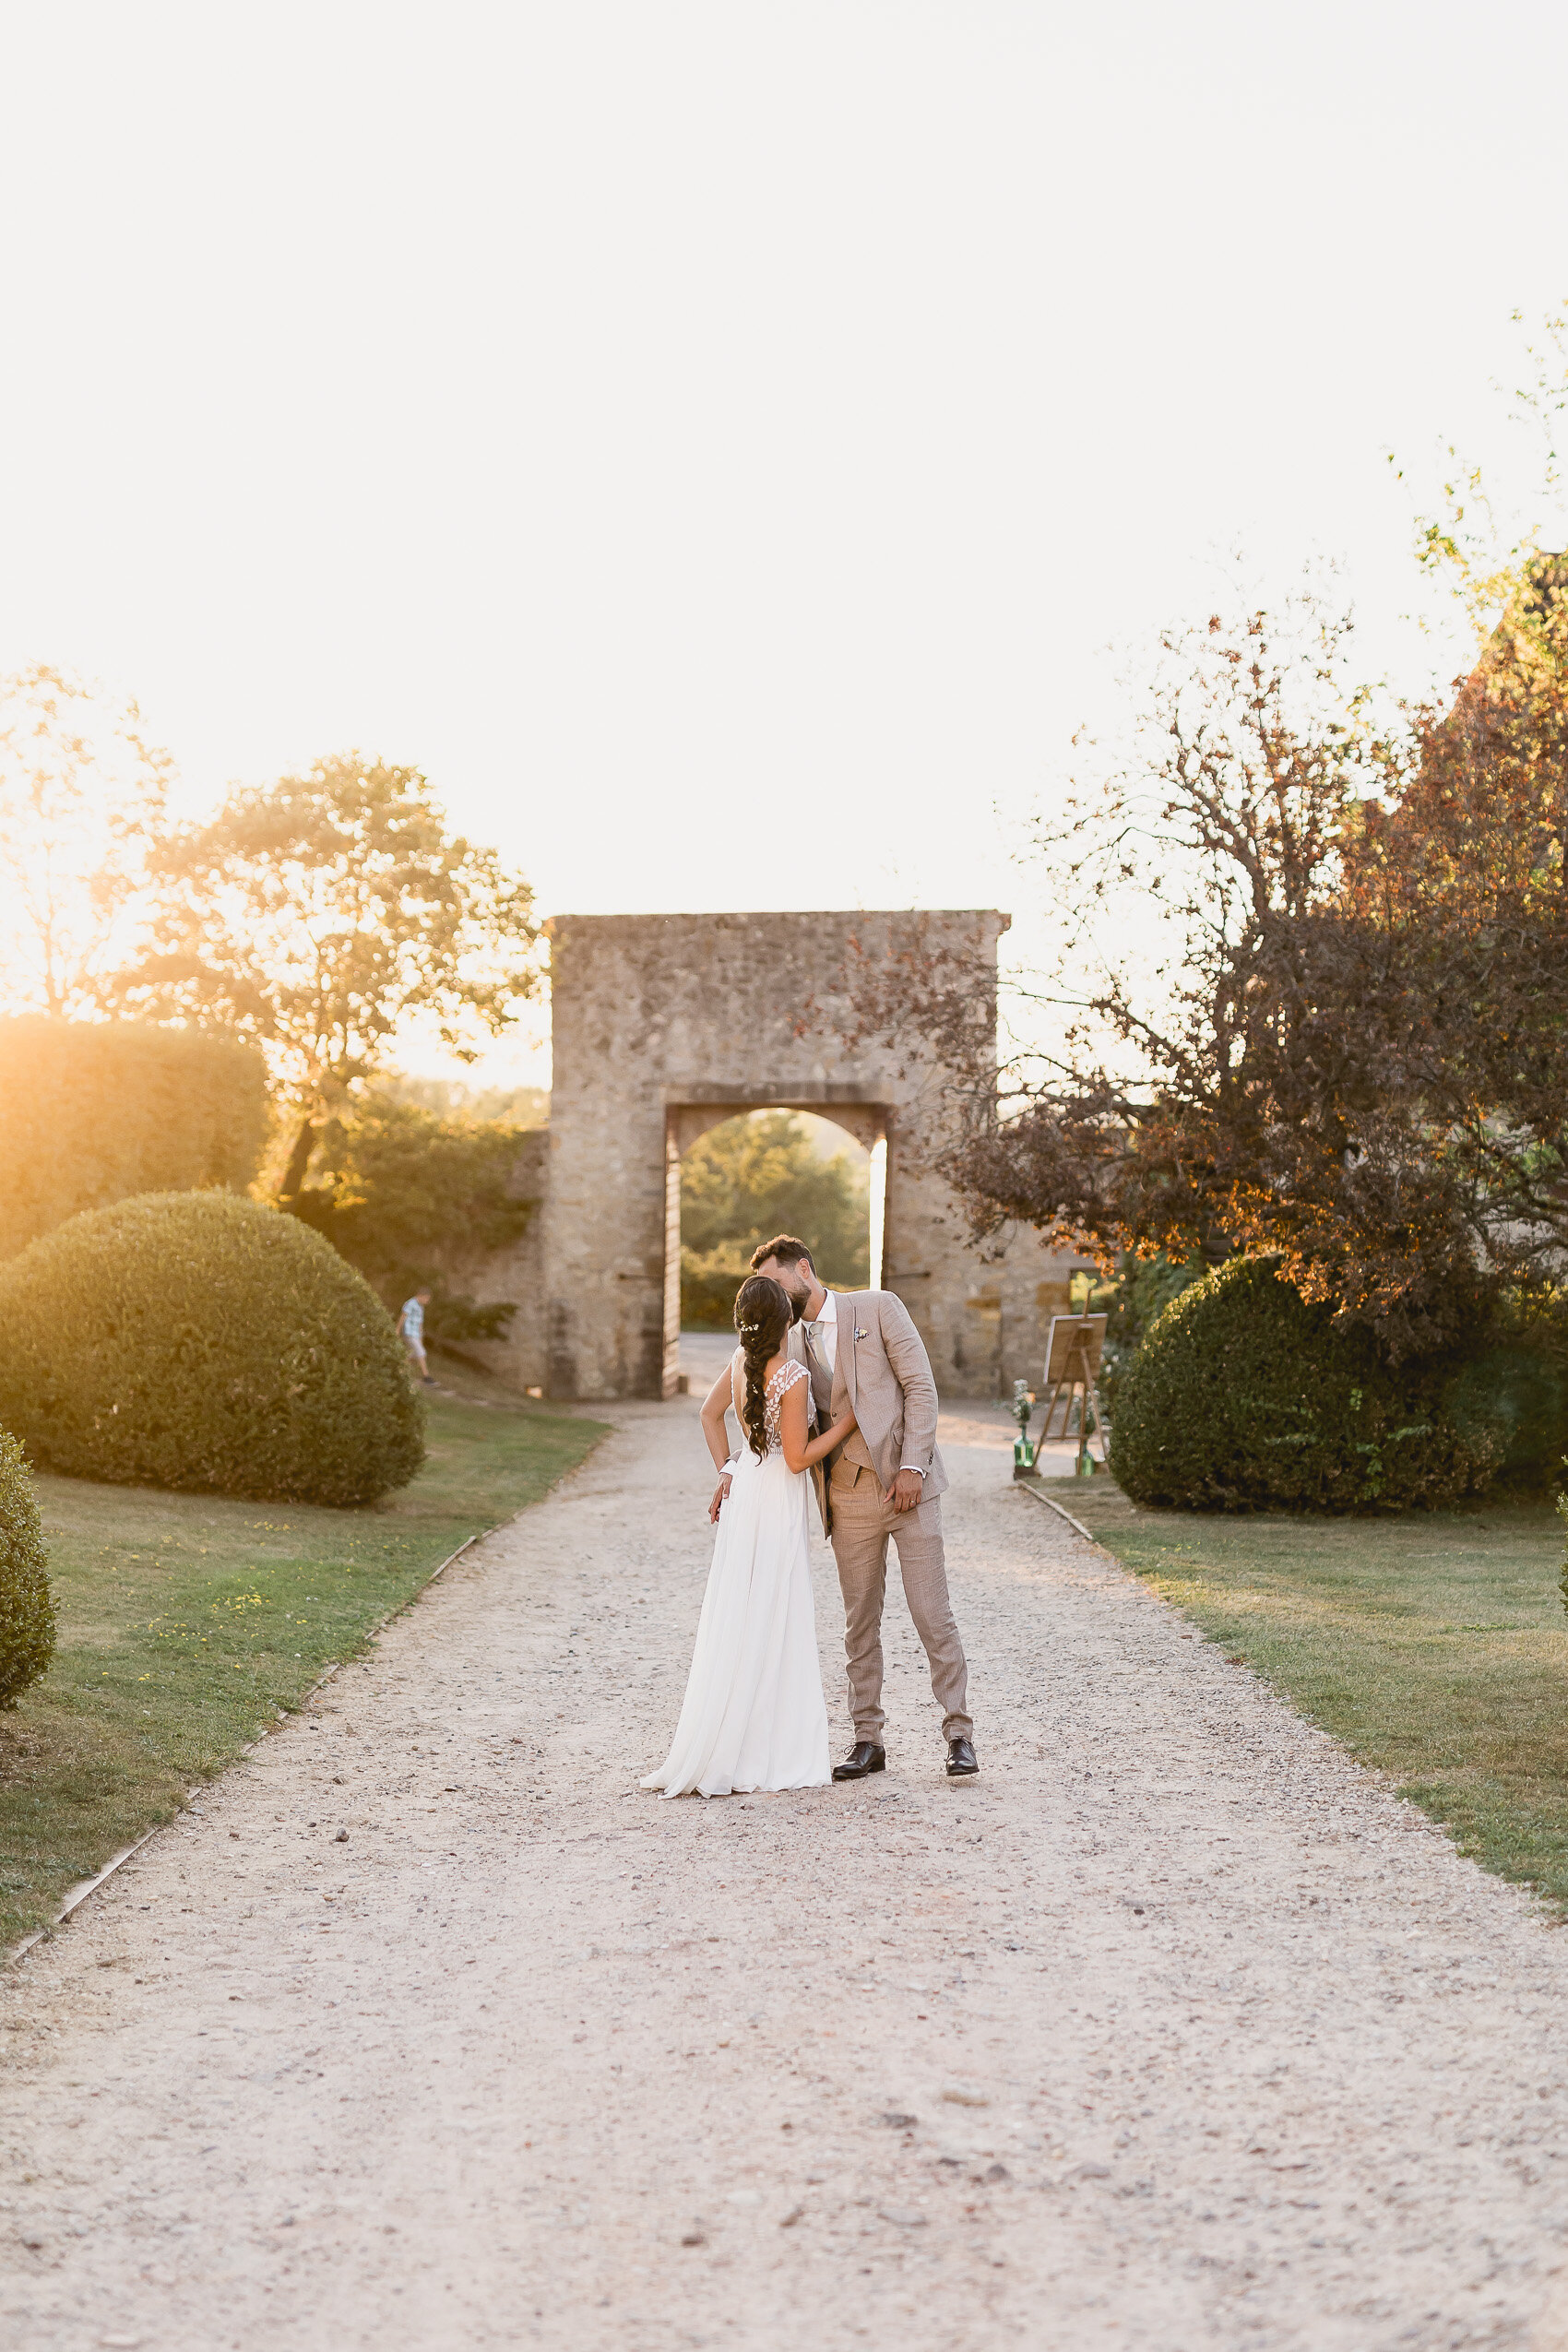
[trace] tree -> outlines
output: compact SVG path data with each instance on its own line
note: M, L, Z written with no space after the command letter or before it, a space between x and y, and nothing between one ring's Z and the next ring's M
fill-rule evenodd
M1525 621L1527 659L1511 635L1447 712L1395 713L1380 731L1347 676L1347 625L1309 599L1278 624L1261 612L1162 640L1165 661L1129 763L1083 786L1039 842L1052 869L1052 904L1073 909L1062 968L1030 992L1061 1024L1055 1049L995 1075L985 1053L971 1051L965 1114L945 1161L982 1232L1015 1218L1096 1253L1215 1264L1234 1252L1272 1253L1305 1300L1331 1301L1341 1324L1370 1327L1391 1358L1431 1351L1472 1330L1485 1301L1549 1282L1568 1241L1562 1182L1568 1061L1560 1051L1568 960L1561 914L1562 677L1543 653L1544 619ZM973 995L960 974L926 972L921 1018L953 1048ZM1165 955L1142 952L1152 914L1166 925Z
M476 1306L469 1296L449 1287L453 1278L520 1239L534 1208L514 1190L522 1128L498 1121L444 1117L379 1089L348 1114L329 1120L321 1137L326 1181L302 1186L293 1203L295 1214L320 1231L369 1281L390 1309L422 1281L434 1291L426 1326L432 1340L503 1338L516 1310L516 1301Z
M848 1287L863 1286L869 1278L869 1212L865 1174L844 1151L826 1160L816 1152L810 1131L795 1114L778 1111L730 1119L688 1149L682 1165L683 1322L727 1321L733 1294L758 1243L786 1229L800 1234L814 1249L814 1261L825 1281Z
M1524 358L1528 380L1514 389L1511 421L1535 438L1540 457L1525 510L1494 493L1482 468L1449 446L1447 477L1441 484L1437 511L1416 517L1415 554L1422 572L1457 599L1475 634L1478 653L1485 656L1499 624L1518 604L1543 559L1554 552L1545 548L1541 512L1561 506L1565 486L1560 442L1568 408L1568 307L1544 319L1535 340L1525 344Z
M1542 1293L1560 1282L1568 1250L1568 561L1538 554L1448 710L1420 715L1411 770L1390 807L1369 807L1346 868L1346 916L1382 940L1398 997L1389 1004L1394 1087L1420 1108L1431 1158L1467 1203L1473 1247L1491 1287Z
M169 758L147 742L137 706L50 666L34 664L0 681L0 961L8 1009L64 1016L96 1008L107 978L124 956L145 878L148 851L164 819Z
M971 1039L965 1113L947 1161L983 1230L1017 1217L1109 1260L1121 1251L1218 1262L1265 1206L1345 1158L1344 1094L1359 1090L1325 999L1345 948L1331 920L1343 837L1356 808L1386 776L1387 748L1366 731L1347 681L1348 627L1316 598L1303 596L1278 620L1258 610L1161 636L1159 666L1122 761L1076 782L1059 816L1036 827L1035 849L1051 869L1051 904L1064 910L1060 964L1021 991L1052 1045L1007 1063L996 1079L984 1044ZM942 974L920 1020L956 1053L974 992L968 974Z
M1063 968L1031 993L1059 1022L1056 1047L1003 1069L974 1046L946 1164L982 1233L1016 1218L1096 1253L1215 1264L1235 1252L1276 1254L1303 1300L1329 1301L1341 1326L1367 1326L1390 1358L1423 1354L1467 1337L1499 1301L1549 1300L1568 1257L1568 909L1562 886L1568 772L1568 621L1559 573L1540 568L1447 708L1395 712L1380 732L1345 676L1345 625L1310 606L1282 633L1265 613L1163 640L1167 665L1137 742L1140 758L1083 788L1039 839L1053 872L1053 903L1073 909ZM921 1020L954 1054L974 998L962 975L925 969ZM1165 955L1146 955L1136 929L1104 925L1130 902L1146 934L1152 917L1167 924Z
M191 1017L255 1038L266 1048L297 1123L279 1198L291 1202L303 1185L319 1125L381 1068L395 1031L412 1015L434 1018L443 1042L462 1061L476 1058L475 1036L502 1033L539 985L532 895L526 882L505 872L495 852L452 835L425 776L351 751L264 789L237 790L214 819L168 835L151 867L158 901L150 952L121 977L120 1001L160 1017Z
M1064 945L1059 966L1018 992L1051 1044L996 1064L978 973L918 956L885 975L862 975L861 1018L885 1032L911 1018L962 1071L944 1162L983 1234L1016 1218L1100 1255L1215 1264L1232 1253L1274 1253L1304 1300L1332 1303L1338 1325L1369 1328L1391 1359L1474 1340L1488 1313L1555 1304L1568 1255L1568 558L1543 551L1539 528L1502 525L1473 467L1445 485L1443 512L1418 527L1420 560L1451 577L1478 630L1477 660L1443 698L1384 707L1350 679L1348 624L1317 597L1167 636L1125 758L1092 771L1037 837ZM1546 433L1545 497L1561 488L1555 436L1568 400L1568 315L1550 322L1522 407Z

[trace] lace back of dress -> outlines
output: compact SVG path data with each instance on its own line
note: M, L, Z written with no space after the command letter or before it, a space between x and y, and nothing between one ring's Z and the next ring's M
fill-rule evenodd
M808 1377L805 1368L797 1362L786 1361L771 1375L765 1388L764 1435L766 1454L770 1456L781 1451L780 1412L784 1396L802 1380ZM735 1368L731 1367L731 1397L737 1416L744 1432L745 1424L742 1403L736 1393Z

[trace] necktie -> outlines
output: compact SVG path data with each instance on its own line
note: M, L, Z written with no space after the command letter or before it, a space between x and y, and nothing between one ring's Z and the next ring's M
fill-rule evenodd
M816 1344L821 1326L819 1322L808 1322L803 1326L808 1355L810 1359L811 1383L814 1398L818 1408L819 1419L825 1419L830 1410L831 1394L831 1381L825 1357Z

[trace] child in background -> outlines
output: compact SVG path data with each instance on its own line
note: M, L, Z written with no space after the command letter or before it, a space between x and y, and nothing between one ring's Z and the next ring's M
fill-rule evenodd
M422 1381L426 1384L434 1384L428 1371L423 1336L424 1310L433 1295L428 1289L421 1288L404 1303L399 1315L398 1330L406 1348Z

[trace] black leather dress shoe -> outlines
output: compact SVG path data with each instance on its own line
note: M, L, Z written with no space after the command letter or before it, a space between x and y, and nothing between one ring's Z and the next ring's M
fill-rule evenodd
M979 1771L978 1760L971 1741L968 1738L960 1737L948 1741L947 1776L957 1777L975 1776Z
M885 1752L883 1747L865 1740L858 1741L846 1760L833 1768L834 1781L857 1780L885 1770Z

